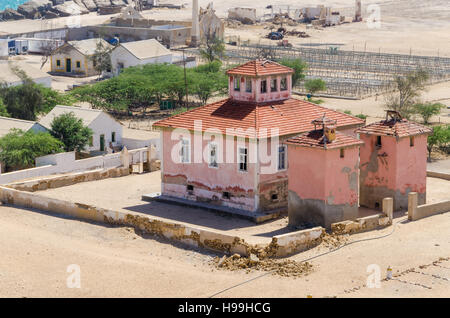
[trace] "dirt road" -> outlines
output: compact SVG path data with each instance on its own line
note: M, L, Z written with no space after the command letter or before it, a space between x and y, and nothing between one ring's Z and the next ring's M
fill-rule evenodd
M261 275L261 272L227 271L217 269L209 264L215 255L174 246L165 241L149 238L143 238L127 228L114 228L0 205L0 297L98 297L208 297L223 289ZM308 276L297 279L268 275L218 295L222 297L305 297L310 294L314 297L332 296L343 297L363 296L450 297L450 260L445 260L425 268L419 268L420 265L428 265L442 257L450 257L450 214L443 214L412 223L399 223L391 236L377 240L357 243L311 261L315 271ZM370 289L363 287L368 277L367 266L371 264L379 264L383 278L386 266L393 266L394 274L414 267L415 271L405 273L391 281L381 283L381 288ZM67 288L67 279L71 274L66 271L71 263L80 266L81 288ZM383 235L392 231L392 227L383 230L352 236L350 241ZM299 260L328 251L323 245L291 259Z

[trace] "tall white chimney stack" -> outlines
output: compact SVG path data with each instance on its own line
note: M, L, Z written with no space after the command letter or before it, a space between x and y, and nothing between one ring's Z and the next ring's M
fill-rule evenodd
M200 38L199 17L199 9L198 0L193 0L192 15L192 20L191 41L191 46L198 46L199 44Z

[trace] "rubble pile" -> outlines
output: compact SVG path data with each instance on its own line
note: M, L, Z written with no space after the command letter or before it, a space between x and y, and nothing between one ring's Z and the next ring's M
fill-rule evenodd
M333 234L324 233L320 247L326 248L333 249L340 247L344 245L348 242L348 238L349 236L348 234L344 235L337 234L333 233Z
M234 271L239 270L246 270L248 274L252 270L272 272L277 275L285 277L298 277L307 275L313 271L313 266L307 262L302 263L291 260L280 260L265 258L261 259L254 254L250 254L250 257L244 257L237 254L228 257L224 255L222 258L217 257L213 259L213 263L217 268L221 269Z

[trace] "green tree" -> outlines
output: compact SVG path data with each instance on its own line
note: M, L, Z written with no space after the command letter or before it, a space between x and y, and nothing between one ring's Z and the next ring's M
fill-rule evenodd
M51 154L58 153L63 151L63 144L46 132L36 132L32 131L24 132L21 130L14 129L0 139L0 161L6 165L6 169L9 171L29 168L34 166L35 162L35 158Z
M423 120L424 124L429 124L429 121L432 116L439 115L442 109L446 106L440 103L434 103L428 102L426 103L419 103L414 105L414 107L413 112L421 116Z
M212 38L207 38L204 44L201 45L199 49L200 55L208 61L211 62L218 60L219 61L224 59L225 57L225 45L224 41L216 37Z
M423 91L425 90L425 85L429 78L429 74L427 71L419 69L404 76L395 76L394 81L394 91L386 96L386 105L387 109L398 111L403 117L408 118L410 117L413 111L414 105L418 103L418 99Z
M25 80L22 85L9 87L3 84L0 88L0 98L2 98L8 112L12 117L27 120L36 120L36 116L42 109L42 105L44 100L39 86L30 80Z
M94 54L91 56L91 60L92 60L94 65L94 69L99 73L99 77L103 72L110 72L112 68L111 55L112 48L104 44L104 40L103 42L99 37Z
M201 100L202 104L206 104L208 100L212 97L216 95L221 95L225 94L228 87L228 79L224 72L221 69L221 63L216 61L191 69L188 73L188 77L190 84L190 92L194 94L197 98Z
M427 147L429 155L428 160L429 161L431 161L431 156L432 152L435 147L443 147L447 146L450 142L450 125L440 125L442 126L437 126L433 127L433 131L431 135L428 136L428 142Z
M76 100L69 94L62 93L56 90L46 87L38 85L42 95L42 103L39 107L40 112L45 113L49 112L57 105L66 105L71 106Z
M77 118L73 112L69 112L71 113L66 113L54 118L51 124L51 135L62 142L64 146L64 150L68 152L75 150L79 152L85 149L85 147L88 143L93 134L92 130L84 125L82 119Z
M278 62L283 65L291 68L294 70L294 74L292 76L292 87L293 87L297 86L299 82L305 78L305 73L307 69L307 64L302 60L298 58L299 59L282 59Z
M0 97L0 116L5 117L10 117L10 114L9 114L5 105L2 99Z
M327 89L326 84L322 79L316 78L318 79L311 79L306 81L304 85L307 92L311 94L314 94L320 91L324 91Z

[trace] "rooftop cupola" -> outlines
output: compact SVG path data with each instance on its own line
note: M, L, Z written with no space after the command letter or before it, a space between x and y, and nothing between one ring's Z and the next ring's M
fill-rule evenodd
M231 69L226 72L229 77L229 98L238 101L260 103L285 100L291 98L292 86L292 75L295 71L290 68L269 60L261 59L257 59Z

